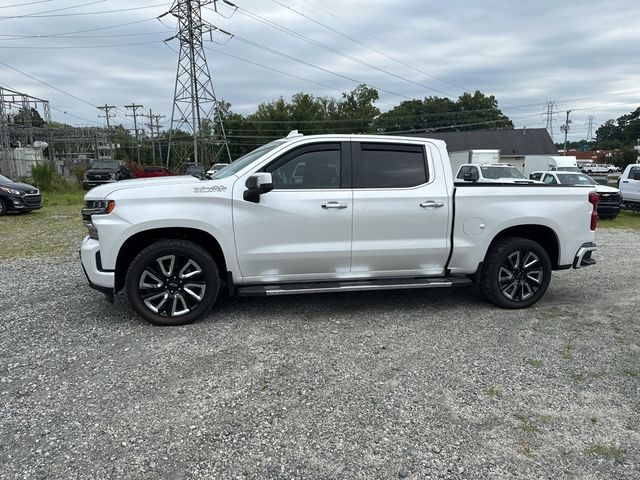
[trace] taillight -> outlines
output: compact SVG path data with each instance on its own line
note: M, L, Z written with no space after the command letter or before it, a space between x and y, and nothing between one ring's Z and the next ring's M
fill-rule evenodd
M596 230L598 218L597 211L597 205L600 199L599 194L595 192L591 192L588 197L589 203L593 204L593 210L591 215L591 219L590 228L593 232Z

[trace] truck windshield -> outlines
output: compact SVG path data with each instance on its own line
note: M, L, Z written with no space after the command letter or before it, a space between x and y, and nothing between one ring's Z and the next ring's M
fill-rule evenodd
M599 185L592 178L585 174L579 173L580 174L567 173L562 174L558 174L559 183L569 185Z
M265 154L283 144L286 140L276 140L260 147L239 158L217 172L210 178L215 179L221 179L233 175Z
M523 179L527 178L517 168L510 166L482 166L481 169L483 177L489 179L497 179L508 178Z
M93 169L117 169L118 167L118 162L106 161L97 161L92 164L90 168Z

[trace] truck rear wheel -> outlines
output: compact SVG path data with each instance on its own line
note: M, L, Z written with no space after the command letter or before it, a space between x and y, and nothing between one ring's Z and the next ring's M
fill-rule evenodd
M515 309L526 308L536 303L545 293L550 282L551 274L551 262L548 254L537 242L518 237L509 237L500 240L491 245L484 262L480 280L480 287L484 294L491 303L504 308Z
M204 317L210 310L217 298L220 284L218 270L215 262L206 250L195 243L183 240L161 240L145 248L135 257L128 269L125 282L125 289L128 300L132 307L142 318L156 325L169 326L185 325Z

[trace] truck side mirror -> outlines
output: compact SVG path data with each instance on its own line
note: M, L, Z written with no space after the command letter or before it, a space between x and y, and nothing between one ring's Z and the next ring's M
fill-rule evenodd
M265 172L261 172L250 175L245 184L247 189L243 194L243 200L255 203L260 203L260 195L267 193L274 189L274 187L271 173Z

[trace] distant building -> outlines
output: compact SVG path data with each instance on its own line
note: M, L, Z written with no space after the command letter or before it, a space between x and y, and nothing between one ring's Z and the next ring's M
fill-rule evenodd
M437 139L445 141L449 152L454 152L479 149L500 150L500 162L509 163L523 170L527 155L558 155L558 151L551 138L545 128L536 128L532 129L524 128L525 129L501 130L485 130L453 132L408 134L408 136Z

